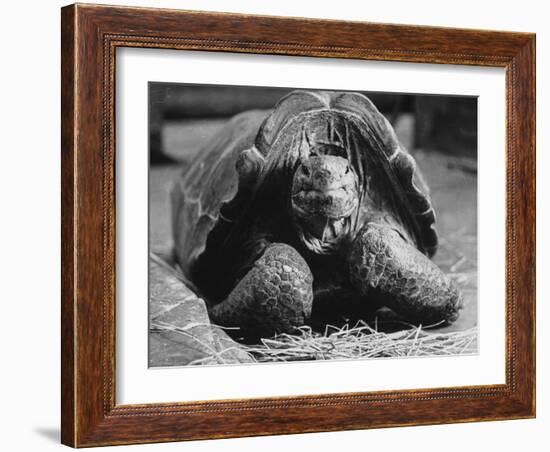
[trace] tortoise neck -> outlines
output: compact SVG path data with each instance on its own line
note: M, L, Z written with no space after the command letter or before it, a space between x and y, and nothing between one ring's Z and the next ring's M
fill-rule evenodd
M321 255L338 253L344 245L350 240L354 222L352 216L350 216L340 219L322 218L314 218L308 219L294 216L294 223L299 240L309 251Z

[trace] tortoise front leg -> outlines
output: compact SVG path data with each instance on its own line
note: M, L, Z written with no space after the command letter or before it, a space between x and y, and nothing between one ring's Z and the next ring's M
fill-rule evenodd
M239 282L224 301L212 307L209 312L212 321L220 325L240 328L240 332L249 340L272 336L277 333L290 332L297 327L302 326L311 314L313 296L312 287L313 277L307 264L298 252L289 245L277 243L268 246L262 256L257 260L249 271Z
M382 303L413 323L433 324L442 321L452 323L458 318L462 303L462 296L455 284L429 259L413 245L406 241L398 231L387 224L368 223L363 229L354 242L349 256L350 272L352 281L364 296L374 292L381 294Z

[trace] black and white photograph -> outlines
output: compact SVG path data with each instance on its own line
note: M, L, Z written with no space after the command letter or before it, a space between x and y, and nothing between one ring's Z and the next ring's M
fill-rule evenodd
M477 354L477 97L465 96L320 90L243 86L195 85L149 82L149 367L154 367L454 355Z

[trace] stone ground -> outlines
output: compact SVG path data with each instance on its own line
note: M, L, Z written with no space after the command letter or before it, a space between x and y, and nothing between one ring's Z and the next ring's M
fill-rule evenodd
M411 150L428 183L437 216L436 224L440 239L440 246L434 260L444 271L457 281L465 297L465 307L460 318L454 325L437 330L442 332L461 331L477 325L477 177L474 164L454 159L433 151ZM150 246L152 252L162 256L169 254L172 244L168 195L171 183L181 169L181 165L152 166L150 173ZM163 130L163 137L167 153L185 164L197 151L202 143L224 123L219 120L206 120L167 124ZM181 343L182 334L152 327L150 337L150 366L182 365L204 356L204 345L197 345L195 340L185 340ZM206 347L217 352L229 348L229 353L222 352L224 359L212 361L208 363L238 360L239 353L227 339L224 333L218 330L210 340ZM400 140L410 148L412 128L412 118L404 117L395 126ZM179 294L171 301L177 308L168 317L176 322L184 306L174 300L190 298L186 294ZM151 296L150 312L164 315L162 321L166 321L167 313L162 314L163 307ZM200 309L200 300L191 303L201 319L207 321L207 314ZM160 271L153 262L151 269L151 280L153 284ZM188 352L183 352L186 346L190 348Z
M156 367L164 367L184 365L192 363L214 364L243 363L252 361L251 357L220 328L214 327L210 324L204 301L196 296L179 278L178 274L168 265L152 253L150 258L149 271L150 296L149 315L150 334L149 339L149 365Z

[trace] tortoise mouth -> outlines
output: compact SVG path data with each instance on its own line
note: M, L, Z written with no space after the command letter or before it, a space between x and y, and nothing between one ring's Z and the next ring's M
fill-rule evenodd
M358 200L357 178L347 159L338 156L328 155L314 155L300 161L293 175L291 199L293 209L296 215L310 221L312 216L318 219L312 221L324 221L328 219L341 219L351 215L357 206Z
M353 187L342 185L343 186L332 187L328 189L321 190L314 188L303 189L292 195L292 206L296 215L300 217L317 217L333 219L340 219L348 217L353 213L357 206L357 194Z

